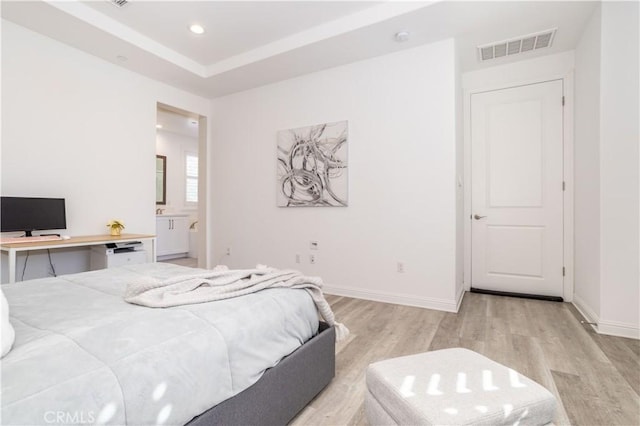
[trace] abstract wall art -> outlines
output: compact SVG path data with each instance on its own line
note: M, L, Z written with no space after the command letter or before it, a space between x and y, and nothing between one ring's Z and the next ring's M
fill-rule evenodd
M277 151L278 170L277 175L277 205L283 207L320 206L326 207L333 206L348 206L348 180L347 159L348 121L340 121L281 131L278 132Z

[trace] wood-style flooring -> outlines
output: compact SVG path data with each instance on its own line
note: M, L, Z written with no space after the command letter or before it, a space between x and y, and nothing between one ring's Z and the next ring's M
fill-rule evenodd
M549 389L558 399L558 408L554 422L558 425L640 425L640 342L636 340L599 335L588 325L579 323L583 318L572 304L466 293L458 314L335 296L327 296L338 321L345 323L352 333L347 340L336 345L336 378L293 420L292 425L339 425L366 424L363 409L365 390L364 376L367 365L375 361L432 350L454 347L463 347L476 351L525 375Z
M184 258L178 258L161 261L161 262L174 264L187 267L196 268L198 259L194 258L186 257L182 257Z

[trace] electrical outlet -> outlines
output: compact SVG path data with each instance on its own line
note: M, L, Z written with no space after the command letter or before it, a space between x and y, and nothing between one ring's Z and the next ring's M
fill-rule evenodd
M229 256L231 256L231 248L229 247L227 247L226 251L226 255Z
M296 264L300 264L301 263L301 259L300 254L296 254L295 257L295 262Z
M404 273L405 271L405 266L404 262L400 261L398 261L397 264L397 272L400 273Z
M313 250L318 250L319 246L318 245L318 241L310 241L310 249Z
M312 254L309 256L309 260L310 264L315 264L316 262L316 258L314 254Z

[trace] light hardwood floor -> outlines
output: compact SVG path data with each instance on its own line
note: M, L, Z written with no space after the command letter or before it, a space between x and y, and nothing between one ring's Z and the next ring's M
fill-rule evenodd
M464 347L478 352L516 370L543 385L556 395L559 403L555 423L559 425L640 425L640 342L636 340L598 335L588 325L579 323L583 318L571 304L467 293L457 314L327 295L338 320L345 323L351 332L350 337L336 347L336 378L293 420L292 425L340 425L365 424L363 405L365 391L364 372L369 363L387 358L452 347Z

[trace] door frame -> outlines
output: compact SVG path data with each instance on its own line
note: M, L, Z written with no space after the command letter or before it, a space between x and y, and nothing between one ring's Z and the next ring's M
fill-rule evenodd
M213 266L209 255L212 251L211 243L207 236L210 225L207 214L211 209L211 202L207 189L208 185L209 155L208 123L207 116L193 111L173 106L164 102L156 101L156 110L162 109L199 120L198 121L198 205L197 209L198 215L198 260L197 264L198 268L211 269ZM155 151L155 138L154 140L154 153Z
M471 177L472 164L471 157L471 95L541 83L557 80L561 80L563 84L563 94L565 101L563 112L563 179L565 183L565 190L563 194L563 262L565 269L565 274L563 282L563 298L565 302L573 302L574 284L574 221L573 217L574 207L574 196L573 161L574 139L573 122L574 110L573 93L574 81L573 70L566 73L562 73L544 78L523 79L495 83L473 87L465 87L463 92L464 158L464 267L463 282L465 290L470 291L472 275L471 270L472 255L471 244L472 240L471 227L472 204L471 193L472 186Z

